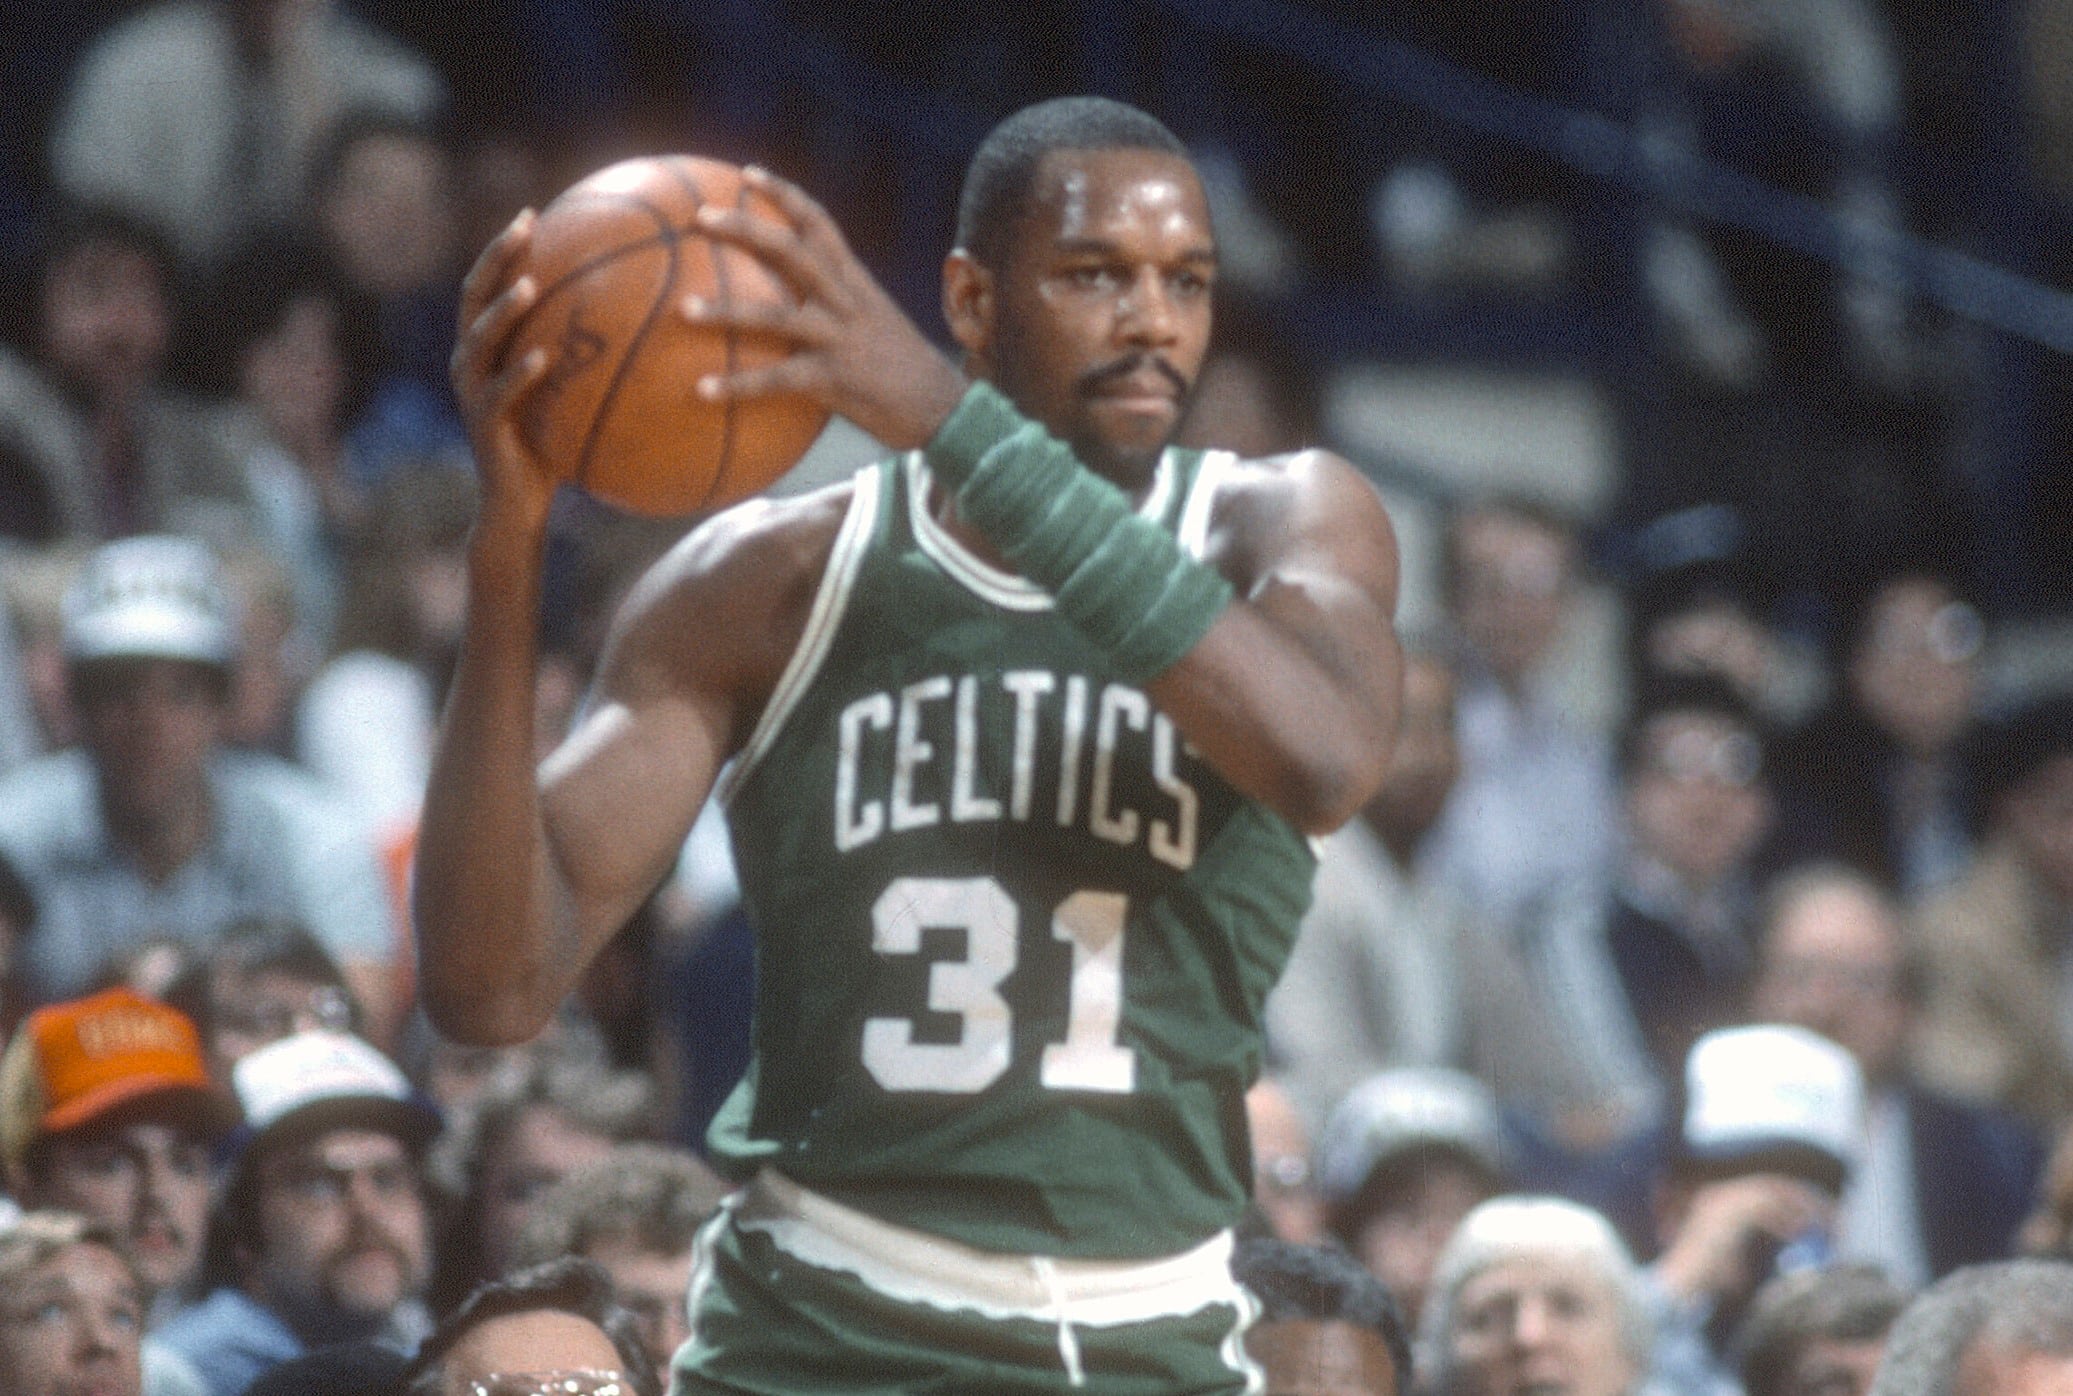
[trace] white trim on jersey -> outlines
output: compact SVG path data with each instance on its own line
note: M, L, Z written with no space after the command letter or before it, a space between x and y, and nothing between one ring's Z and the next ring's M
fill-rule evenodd
M885 1222L813 1192L767 1169L731 1201L735 1226L765 1234L780 1250L814 1267L850 1274L876 1292L899 1301L997 1319L1019 1318L1099 1328L1190 1315L1215 1305L1246 1306L1246 1297L1231 1275L1234 1235L1222 1231L1190 1251L1146 1261L1108 1261L1043 1257L985 1251L921 1231Z
M883 472L867 468L856 474L851 504L833 544L827 566L798 643L743 750L722 777L715 797L730 806L736 792L770 746L820 670L846 609L856 577L872 537L882 497Z
M1007 610L1035 613L1052 609L1055 599L1031 580L999 568L975 555L952 535L934 515L928 504L934 479L921 452L915 450L904 461L908 481L910 526L920 548L952 578L982 599ZM1155 521L1163 515L1173 492L1176 472L1170 451L1161 453L1150 488L1135 512Z
M1216 495L1223 478L1237 465L1238 459L1234 453L1219 450L1206 452L1196 472L1196 477L1176 530L1177 543L1188 555L1200 561L1206 553L1208 533Z

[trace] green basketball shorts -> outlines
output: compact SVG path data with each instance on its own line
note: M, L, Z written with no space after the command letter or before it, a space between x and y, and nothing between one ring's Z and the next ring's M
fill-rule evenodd
M879 1221L767 1173L730 1201L700 1235L688 1296L692 1334L673 1362L671 1396L797 1396L837 1392L847 1396L1015 1396L1080 1391L1099 1396L1255 1396L1265 1388L1241 1341L1257 1307L1230 1277L1228 1232L1184 1254L1148 1262L1081 1261L990 1253Z

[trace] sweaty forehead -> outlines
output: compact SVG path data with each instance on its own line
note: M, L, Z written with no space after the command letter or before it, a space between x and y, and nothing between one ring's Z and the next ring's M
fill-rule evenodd
M1039 236L1062 240L1089 239L1106 240L1129 234L1149 233L1180 242L1199 242L1205 251L1213 245L1209 210L1199 179L1185 158L1162 151L1140 149L1056 150L1040 159L1031 182L1026 228Z

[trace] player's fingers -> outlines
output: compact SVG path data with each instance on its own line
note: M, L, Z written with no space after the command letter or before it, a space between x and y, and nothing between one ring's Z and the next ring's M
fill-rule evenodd
M680 302L680 310L685 319L697 325L778 337L803 345L822 345L828 341L832 328L827 313L818 307L764 302L718 301L692 294Z
M538 283L529 275L521 275L476 315L456 344L449 369L457 387L463 389L468 380L490 373L504 358L513 335L524 316L538 300Z
M464 279L461 292L459 315L462 325L472 324L509 279L530 244L536 219L535 211L527 207L519 213L480 253Z
M516 425L523 400L547 376L550 358L543 348L535 347L493 377L489 382L481 402L485 419L501 424L516 439Z
M847 247L839 226L825 208L801 187L761 166L750 165L743 168L744 181L770 198L799 231L803 239L827 241L838 247Z
M701 397L709 401L736 400L786 394L817 395L827 387L828 376L824 367L812 356L792 355L775 363L729 374L708 374L698 380L695 388Z
M745 210L708 205L698 210L699 231L742 248L782 279L802 299L832 299L836 282L820 255L802 237L799 231L790 225Z

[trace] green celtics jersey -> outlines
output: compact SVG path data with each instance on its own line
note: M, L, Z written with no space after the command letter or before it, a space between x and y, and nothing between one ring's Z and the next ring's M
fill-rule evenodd
M1249 1196L1250 1162L1241 1096L1259 1068L1262 1002L1280 972L1308 898L1314 858L1300 832L1214 774L1140 689L1128 685L1034 585L989 565L954 540L927 510L928 473L919 453L862 471L800 644L724 788L746 904L760 938L754 1064L713 1126L716 1155L738 1173L769 1165L802 1184L880 1218L996 1251L1121 1259L1177 1253L1235 1221ZM1222 455L1168 450L1142 508L1199 554Z

